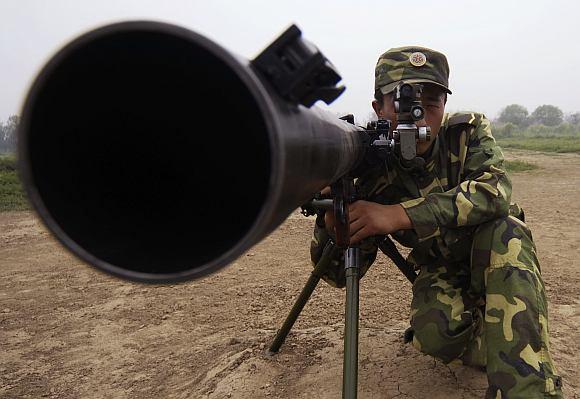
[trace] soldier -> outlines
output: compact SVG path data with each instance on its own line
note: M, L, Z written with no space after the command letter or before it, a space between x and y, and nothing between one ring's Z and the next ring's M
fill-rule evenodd
M356 182L367 201L359 200L350 205L351 244L360 244L363 253L362 275L375 260L377 248L372 237L390 234L401 244L412 249L407 261L420 272L412 287L411 324L404 338L419 350L448 363L453 361L486 369L489 385L486 398L528 398L561 397L561 378L557 375L549 352L547 300L532 235L525 223L522 210L515 204L510 205L511 183L503 167L503 155L491 133L490 123L484 115L476 113L444 114L447 97L449 69L446 57L437 51L420 47L402 47L389 50L379 57L375 71L375 98L372 105L378 117L396 122L396 115L392 101L393 91L400 82L420 83L424 86L422 102L426 112L425 123L431 127L432 141L417 144L417 152L425 161L424 165L412 166L398 160L389 168L370 170ZM311 249L312 260L316 264L334 226L333 214L328 211L324 218L317 218ZM324 279L333 286L344 287L344 269L336 258Z

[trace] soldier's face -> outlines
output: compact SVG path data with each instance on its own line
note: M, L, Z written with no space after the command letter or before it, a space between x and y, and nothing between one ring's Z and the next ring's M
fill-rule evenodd
M427 84L424 87L422 97L422 104L425 110L425 118L417 123L418 126L430 126L431 130L431 141L427 142L421 142L417 143L417 153L422 154L427 151L439 132L444 114L444 110L446 101L446 95L444 91L436 86ZM392 121L392 130L397 126L396 114L391 94L384 95L382 104L377 101L373 101L372 105L378 118Z

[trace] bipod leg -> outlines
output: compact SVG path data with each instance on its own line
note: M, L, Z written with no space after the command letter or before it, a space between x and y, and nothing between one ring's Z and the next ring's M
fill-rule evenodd
M280 348L301 312L308 301L322 276L337 252L337 248L333 242L329 241L325 247L322 256L313 270L308 280L294 304L284 323L277 333L269 349L270 354L278 352Z
M381 251L390 258L410 282L412 285L417 277L416 273L409 263L404 259L397 249L395 245L389 237L385 236L383 240L378 243L378 246Z
M358 361L358 344L359 322L359 292L360 258L360 249L357 247L350 247L345 251L344 264L345 262L346 285L345 325L344 346L343 381L343 399L355 399L357 395Z

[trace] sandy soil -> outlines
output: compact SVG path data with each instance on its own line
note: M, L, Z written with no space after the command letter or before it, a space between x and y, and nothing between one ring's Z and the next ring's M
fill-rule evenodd
M0 398L262 398L338 398L341 390L343 314L344 291L320 284L278 356L267 356L266 349L310 273L308 250L312 220L295 213L278 230L222 272L195 282L170 286L146 286L117 280L89 268L58 246L30 212L0 213ZM537 245L550 302L551 340L554 358L564 379L566 397L580 398L580 331L580 262L577 255L580 233L580 206L577 196L580 185L580 156L543 154L521 151L508 153L508 157L527 160L543 166L541 170L514 174L514 199L523 205ZM361 310L359 364L359 398L481 398L486 387L485 375L469 368L443 365L403 344L401 337L409 318L410 285L382 255L361 282Z

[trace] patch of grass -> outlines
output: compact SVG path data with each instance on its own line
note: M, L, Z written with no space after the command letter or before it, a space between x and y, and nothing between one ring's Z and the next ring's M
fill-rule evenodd
M568 153L580 153L580 137L572 136L562 136L558 137L545 137L523 138L524 137L516 138L504 138L498 139L498 144L503 148L508 148L521 149L545 152Z
M505 170L510 173L513 173L525 171L534 170L539 168L539 166L535 164L523 161L517 160L509 161L511 160L505 160L504 163Z
M16 171L16 157L13 155L1 155L0 153L0 172L7 171Z
M13 155L3 156L0 155L0 212L4 211L19 210L25 210L30 209L28 202L24 193L17 173L16 160Z

